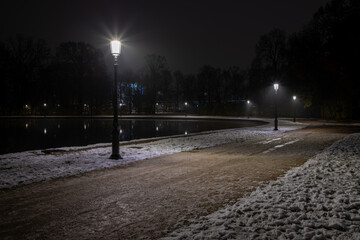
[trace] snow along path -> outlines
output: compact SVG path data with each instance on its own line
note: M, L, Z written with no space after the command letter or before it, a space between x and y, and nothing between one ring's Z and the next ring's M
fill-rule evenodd
M287 121L279 121L279 127L280 131L274 132L272 124L270 124L254 127L214 131L191 135L154 139L147 141L143 141L139 140L126 142L126 145L120 147L121 154L124 159L120 160L112 160L108 159L111 154L111 145L105 144L98 144L81 147L72 147L52 149L47 151L41 150L37 150L0 155L0 189L9 188L20 185L62 177L74 175L85 172L118 166L133 162L179 152L205 148L235 142L241 142L250 139L262 138L267 136L271 136L277 133L304 127L306 125L299 123L294 123Z
M164 239L326 239L360 239L360 133L347 136L332 145L309 160L302 166L292 169L283 177L269 183L266 187L260 188L250 194L250 196L239 199L236 204L194 221L190 226L177 230Z

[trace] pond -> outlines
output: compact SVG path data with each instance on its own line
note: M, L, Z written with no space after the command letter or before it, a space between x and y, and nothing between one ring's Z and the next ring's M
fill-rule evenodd
M98 143L111 143L112 119L104 119L92 118L84 119L62 118L53 118L51 119L0 119L0 129L1 133L0 144L0 154L31 150L72 146L81 146ZM175 135L195 133L200 132L214 130L246 127L260 125L260 122L248 121L198 120L183 120L153 119L149 120L143 119L127 119L120 121L120 141L126 141L136 139Z

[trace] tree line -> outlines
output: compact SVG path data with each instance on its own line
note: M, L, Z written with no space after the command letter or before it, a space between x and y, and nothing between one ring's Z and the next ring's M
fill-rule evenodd
M246 115L271 116L273 112L274 96L272 85L276 82L280 84L278 97L280 116L290 116L295 108L302 117L319 117L331 119L360 119L360 101L358 94L360 89L359 72L357 68L360 40L360 3L355 0L332 0L316 12L310 22L305 25L301 31L289 34L280 29L274 29L260 37L256 45L255 56L249 67L245 69L234 66L220 68L207 65L201 67L197 73L185 74L180 71L173 71L169 68L165 57L154 54L145 56L145 66L138 71L124 70L119 74L121 111L125 113L187 112L203 114ZM1 73L0 114L17 114L26 113L33 114L45 112L60 114L104 114L111 113L111 99L112 75L107 73L102 52L86 43L67 42L59 44L53 56L44 41L17 36L0 43L0 69ZM297 105L291 101L293 95L297 96Z

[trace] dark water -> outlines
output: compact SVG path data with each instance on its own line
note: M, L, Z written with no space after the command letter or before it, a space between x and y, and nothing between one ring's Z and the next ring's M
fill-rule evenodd
M112 119L0 119L0 130L1 134L0 141L0 154L30 150L71 146L81 146L98 143L111 143ZM259 122L243 121L225 121L203 120L120 120L121 141L125 141L135 139L182 134L187 134L205 131L253 126L259 125Z

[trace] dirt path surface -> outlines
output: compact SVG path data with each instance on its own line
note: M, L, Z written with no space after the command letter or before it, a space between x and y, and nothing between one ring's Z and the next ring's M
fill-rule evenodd
M314 126L299 130L276 134L270 138L256 139L170 155L142 161L115 168L24 186L9 190L0 190L0 239L154 239L164 236L179 226L187 223L189 219L204 216L228 204L234 203L237 199L265 182L275 179L291 168L301 165L309 158L349 133L360 131L359 127L327 126Z

